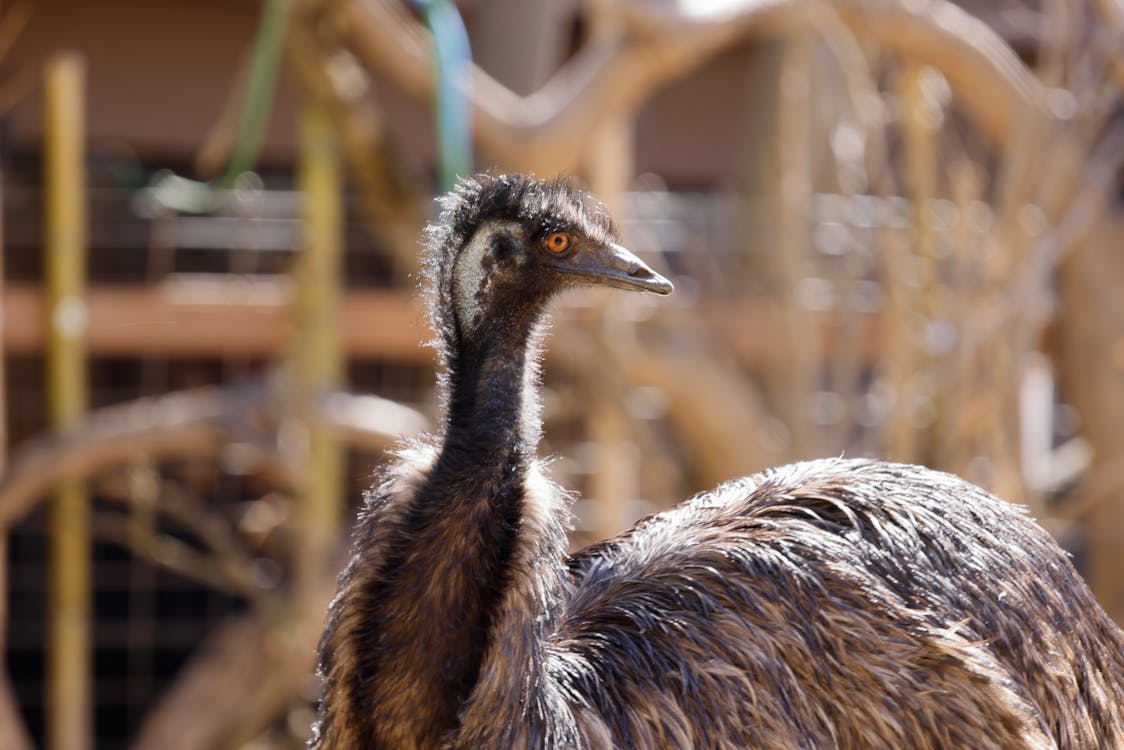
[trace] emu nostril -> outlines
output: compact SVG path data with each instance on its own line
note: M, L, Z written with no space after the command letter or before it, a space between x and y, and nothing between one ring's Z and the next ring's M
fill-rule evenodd
M601 284L636 291L645 291L663 295L671 293L673 289L671 282L665 279L625 248L615 243L608 243L589 252L575 255L562 261L566 266L561 270L570 275L571 279L579 278L584 279L570 283Z

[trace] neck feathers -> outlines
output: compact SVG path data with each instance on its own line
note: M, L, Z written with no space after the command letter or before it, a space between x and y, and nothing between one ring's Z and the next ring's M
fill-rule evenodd
M562 493L545 479L533 456L539 439L538 364L546 290L513 285L510 274L497 295L496 259L513 262L514 220L505 207L512 203L539 205L528 197L562 189L519 178L490 178L479 183L467 183L445 199L441 222L429 229L428 269L430 312L438 337L445 431L437 445L406 452L371 496L357 530L353 559L342 577L321 650L325 685L318 746L335 750L384 747L495 746L514 744L478 734L482 727L510 733L525 725L521 711L543 712L544 637L552 626L564 586L565 510Z
M541 476L533 458L538 439L537 372L539 314L492 319L472 336L458 337L448 354L445 432L439 446L422 460L408 456L402 463L412 470L378 488L359 524L353 561L343 575L323 647L326 682L320 747L438 747L458 730L458 718L483 690L487 704L520 706L529 675L541 668L542 627L558 594L565 541L559 495ZM340 738L349 733L357 739L350 745Z
M494 286L497 270L496 247L513 241L519 230L513 222L491 221L483 223L445 268L447 277L440 281L441 307L430 311L435 325L441 333L439 345L443 374L440 384L445 416L446 444L451 448L496 456L515 452L527 458L533 456L539 437L540 415L538 405L539 366L545 301L530 293L513 298L498 293Z

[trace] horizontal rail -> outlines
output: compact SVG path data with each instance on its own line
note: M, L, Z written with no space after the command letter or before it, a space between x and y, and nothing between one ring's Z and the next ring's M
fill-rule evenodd
M285 276L183 276L150 285L89 285L86 297L86 348L92 357L184 358L195 357L267 358L280 354L290 333L291 284ZM370 289L346 291L341 297L340 321L343 352L347 358L427 364L434 361L434 349L423 345L434 337L424 315L424 304L415 292L406 290ZM707 325L720 332L737 358L751 366L769 362L785 354L774 321L776 312L763 298L701 303L698 310ZM3 348L9 354L37 354L43 352L43 292L37 284L9 283L0 295L0 312L5 322ZM876 313L862 314L862 353L869 362L879 355L878 336L882 318ZM812 314L820 332L821 352L829 356L836 346L833 318L839 314L829 310ZM579 323L594 312L579 303L564 305L556 317ZM657 314L676 316L675 301L670 301Z
M149 285L90 285L86 298L86 345L90 356L266 358L280 352L288 339L291 323L289 308L293 289L286 279L270 277L215 277L211 279L190 278ZM422 303L412 291L349 291L341 302L340 321L343 346L349 357L428 362L433 360L432 349L419 347L432 336L424 318ZM7 284L2 291L2 312L5 323L4 349L10 354L33 354L43 351L43 290L35 284Z

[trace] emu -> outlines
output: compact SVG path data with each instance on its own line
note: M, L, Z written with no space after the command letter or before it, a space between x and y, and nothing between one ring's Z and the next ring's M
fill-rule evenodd
M311 747L326 750L385 748L972 748L1124 748L1124 636L1106 616L1059 547L1018 508L950 475L915 467L867 460L823 460L790 465L722 485L573 556L567 555L568 494L552 483L536 453L541 428L537 392L545 305L559 290L589 284L668 295L673 286L620 245L613 225L599 202L565 182L484 174L463 182L443 199L440 219L427 230L429 307L438 335L444 415L442 434L406 445L366 498L319 650L323 695Z

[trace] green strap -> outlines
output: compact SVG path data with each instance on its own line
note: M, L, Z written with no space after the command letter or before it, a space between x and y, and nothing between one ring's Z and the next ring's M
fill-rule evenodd
M152 193L158 202L168 209L186 213L207 213L214 210L219 191L230 189L240 176L253 169L257 162L272 106L281 60L290 0L265 0L254 43L239 127L227 167L216 181L202 182L165 172L154 180Z

